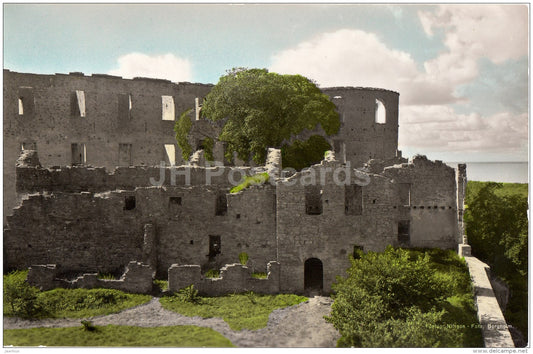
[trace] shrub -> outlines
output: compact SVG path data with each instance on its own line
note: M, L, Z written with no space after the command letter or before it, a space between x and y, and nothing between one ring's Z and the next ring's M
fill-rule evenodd
M242 265L245 266L249 258L247 253L245 252L243 252L239 254L239 260Z
M220 271L216 269L209 269L204 275L204 277L209 278L216 278L220 277Z
M157 287L162 291L168 290L168 281L166 280L162 280L154 279L153 284Z
M97 328L93 325L91 321L86 320L82 320L81 323L83 325L83 329L86 331L96 331Z
M370 347L451 347L471 345L481 345L481 333L477 329L470 330L476 319L467 269L457 255L451 255L451 251L420 251L395 249L390 246L382 253L368 252L356 260L351 256L351 265L346 278L338 277L333 287L336 292L335 299L330 316L325 318L342 334L337 346Z
M200 303L201 301L200 297L198 295L198 290L194 288L194 285L190 285L190 286L180 289L177 294L177 297L180 301L185 302L196 304Z
M14 271L4 276L3 281L4 281L3 290L4 304L7 304L11 315L26 318L31 318L43 314L44 310L41 302L38 296L40 292L38 289L29 285L26 280L27 275L27 271Z

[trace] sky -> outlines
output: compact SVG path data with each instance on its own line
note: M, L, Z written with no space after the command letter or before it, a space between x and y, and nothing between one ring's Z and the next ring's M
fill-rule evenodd
M379 87L400 92L399 148L407 158L418 153L443 161L528 161L529 48L529 5L471 4L311 4L3 4L3 58L4 68L12 71L45 74L76 72L110 74L130 78L139 76L216 84L221 76L233 67L262 68L283 74L301 74L315 81L320 87L343 86Z

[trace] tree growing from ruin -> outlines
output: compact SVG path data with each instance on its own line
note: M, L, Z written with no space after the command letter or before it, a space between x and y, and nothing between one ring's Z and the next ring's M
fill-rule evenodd
M319 89L311 80L299 75L282 75L269 72L265 69L248 69L238 68L230 71L219 80L204 100L201 113L203 117L215 122L223 122L223 128L218 140L226 143L225 157L230 161L235 151L240 159L247 161L251 158L257 163L264 163L268 147L287 148L295 144L302 144L302 142L293 138L305 130L313 130L319 125L328 136L337 133L340 127L340 120L334 104ZM316 148L317 152L300 156L295 164L308 166L321 160L325 151ZM319 136L320 146L330 146L324 138ZM288 167L286 162L283 167Z

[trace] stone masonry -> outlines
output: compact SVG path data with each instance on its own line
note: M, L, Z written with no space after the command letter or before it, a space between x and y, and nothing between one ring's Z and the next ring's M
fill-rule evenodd
M223 161L224 145L215 140L214 156L225 165L210 167L204 164L203 138L217 136L220 127L200 118L201 102L212 86L141 78L131 80L105 75L86 76L81 73L41 75L4 71L4 264L7 269L56 264L54 280L66 274L119 273L132 261L141 262L154 271L157 278L168 278L177 290L187 278L207 293L221 293L232 289L258 289L265 292L305 292L314 288L329 294L334 279L349 267L349 255L358 249L380 251L387 246L456 248L462 241L462 199L466 173L420 155L406 160L398 150L398 93L381 89L353 87L322 88L336 106L342 123L339 133L327 138L332 147L322 162L300 172L284 172L280 151L270 148L265 166L254 166L243 161ZM194 163L184 164L172 128L178 116L190 109L193 122L189 140L193 147ZM234 193L228 191L245 177L268 171L270 182ZM228 266L219 280L204 279L201 273L237 262L244 251L250 257L246 266ZM249 278L253 272L271 272L267 280ZM320 126L311 132L303 132L301 138L324 133ZM42 271L53 271L45 266Z

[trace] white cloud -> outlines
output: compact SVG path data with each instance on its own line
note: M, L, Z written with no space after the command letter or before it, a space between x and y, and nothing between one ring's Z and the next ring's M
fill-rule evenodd
M491 152L518 154L523 158L528 144L528 113L514 114L506 112L485 116L476 113L466 114L457 114L451 107L444 105L435 105L433 106L410 106L402 108L400 114L400 121L399 144L402 149L422 149L448 151Z
M441 5L433 12L419 12L419 18L426 33L430 35L442 30L445 49L437 56L419 66L408 53L390 48L375 34L353 29L344 29L319 35L295 46L273 55L270 70L285 74L301 74L314 80L322 86L359 86L380 87L400 92L400 147L422 151L458 151L520 154L521 158L527 155L528 129L528 113L512 113L512 107L498 106L503 112L459 114L451 107L451 103L468 103L468 96L458 97L464 84L483 85L483 78L479 78L479 60L486 57L496 65L512 60L524 58L528 53L528 8L523 5L512 6L506 5ZM527 81L527 77L516 78Z
M192 81L192 66L189 60L180 58L172 54L157 55L151 56L141 53L131 53L118 58L118 69L109 71L108 74L121 76L125 78L142 77L165 79L175 82Z
M322 86L360 86L385 88L400 92L402 104L437 104L455 102L459 99L453 95L453 88L446 83L433 79L417 69L416 64L412 57L406 52L390 49L374 34L359 30L343 29L333 32L322 34L308 41L301 43L294 48L283 51L274 55L270 69L276 72L288 74L301 74L316 81Z
M471 59L486 57L497 64L509 59L517 59L528 54L528 8L526 4L518 5L457 5L450 4L446 5L440 5L436 13L424 11L417 13L425 31L429 36L433 36L433 28L442 28L446 31L445 42L451 54L463 53Z

